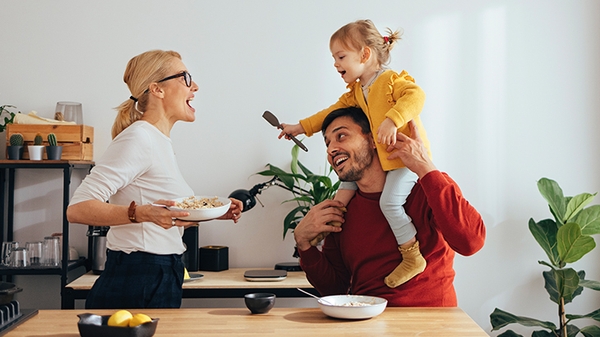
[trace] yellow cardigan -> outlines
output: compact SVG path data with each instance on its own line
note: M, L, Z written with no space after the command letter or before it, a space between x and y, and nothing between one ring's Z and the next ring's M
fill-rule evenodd
M405 166L400 159L388 160L387 146L377 143L377 129L387 116L397 125L400 132L410 136L410 130L406 122L413 120L418 128L420 136L431 157L430 145L425 130L419 117L425 102L425 93L415 82L413 78L404 70L399 74L392 70L385 70L370 86L368 94L368 105L364 98L360 82L349 83L347 88L351 90L343 94L335 104L307 118L300 121L308 137L320 131L325 118L330 112L344 107L359 106L365 113L370 121L372 134L377 146L378 156L384 171L394 170Z

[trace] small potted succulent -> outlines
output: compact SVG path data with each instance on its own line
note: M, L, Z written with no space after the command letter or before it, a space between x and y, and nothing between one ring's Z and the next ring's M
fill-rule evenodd
M22 158L23 154L23 144L24 142L23 135L19 133L15 133L10 136L9 141L10 145L8 146L7 147L7 153L8 159L16 160L20 160Z
M57 145L57 141L55 133L51 133L47 135L48 144L46 147L46 152L48 161L49 160L60 160L62 155L63 146Z
M32 145L28 145L29 159L32 160L42 160L43 152L44 148L42 135L39 133L35 136L34 140L34 144Z

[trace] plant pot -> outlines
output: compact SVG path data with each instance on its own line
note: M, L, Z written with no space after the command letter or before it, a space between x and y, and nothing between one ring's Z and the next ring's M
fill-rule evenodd
M44 147L43 145L29 145L28 147L29 159L32 160L42 160L43 155Z
M46 152L48 161L49 160L60 160L62 155L63 146L46 146Z
M22 146L7 146L6 151L8 159L15 160L19 160L21 159L23 155L24 147Z

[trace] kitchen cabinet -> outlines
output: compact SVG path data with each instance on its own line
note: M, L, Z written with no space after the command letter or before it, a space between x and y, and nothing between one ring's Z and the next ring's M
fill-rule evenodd
M2 223L2 230L0 230L0 242L13 240L14 218L14 207L15 177L19 169L52 170L63 170L63 195L62 224L62 259L61 264L57 267L37 267L13 268L0 266L0 275L9 279L14 275L59 275L61 278L60 286L61 298L61 308L66 308L65 295L65 288L68 282L67 276L69 271L79 267L84 266L88 269L85 258L81 258L75 261L69 261L69 223L66 216L66 210L69 204L70 194L71 175L74 169L84 169L89 172L94 165L94 161L49 160L34 161L30 160L0 160L0 220Z

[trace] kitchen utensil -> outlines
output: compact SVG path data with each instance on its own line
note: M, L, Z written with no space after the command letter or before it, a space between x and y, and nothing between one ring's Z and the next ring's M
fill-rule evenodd
M312 294L300 288L295 288L301 292L306 294L318 300L319 301L323 301L325 304L334 305L334 304L328 302L322 298Z
M169 210L185 211L189 212L189 216L178 218L179 220L190 221L198 221L209 220L217 218L225 214L229 208L231 203L230 199L223 197L217 197L217 201L221 202L224 205L215 207L194 208L196 209L188 208L183 208L175 206L169 207L168 206ZM194 199L198 200L207 199L212 199L216 197L202 196L193 196ZM173 199L178 203L184 202L184 200L191 197L184 197L186 198Z
M370 296L356 295L335 295L323 297L318 301L319 306L323 313L331 317L345 319L365 319L374 317L382 313L386 308L388 301L383 298Z
M15 293L20 292L24 289L17 287L16 286L16 285L12 283L6 282L0 282L0 305L2 305L10 303L13 299Z
M265 111L262 116L265 120L266 120L272 125L279 129L283 129L282 125L280 123L275 115L274 115L269 111ZM306 146L296 138L294 136L287 134L300 148L306 152L308 152L308 150Z
M82 108L82 104L77 102L72 102L62 101L57 103L55 111L57 114L60 113L65 121L71 121L76 123L74 124L83 125Z

